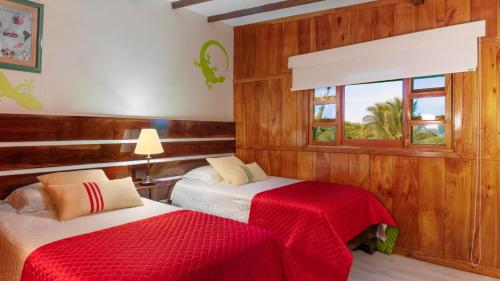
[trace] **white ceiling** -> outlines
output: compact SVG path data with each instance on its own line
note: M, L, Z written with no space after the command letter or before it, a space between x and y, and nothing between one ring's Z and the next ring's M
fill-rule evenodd
M236 18L223 21L225 23L232 26L242 25L275 19L312 12L352 5L374 1L372 0L327 0L318 2L285 9ZM250 8L272 3L284 1L282 0L212 0L212 1L190 6L184 8L207 17L213 15L220 14L243 9ZM177 0L167 0L172 2Z

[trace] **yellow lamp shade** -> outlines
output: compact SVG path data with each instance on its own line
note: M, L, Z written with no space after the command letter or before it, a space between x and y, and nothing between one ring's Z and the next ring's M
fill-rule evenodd
M135 154L144 155L159 154L164 152L161 142L156 129L142 129L135 149Z

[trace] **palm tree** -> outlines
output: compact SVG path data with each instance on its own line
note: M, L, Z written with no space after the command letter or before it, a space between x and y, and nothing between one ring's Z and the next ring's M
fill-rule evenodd
M367 111L371 113L363 118L365 134L368 138L377 139L401 139L402 137L403 104L401 98L395 98L390 101L382 103L377 103L373 106L368 107Z

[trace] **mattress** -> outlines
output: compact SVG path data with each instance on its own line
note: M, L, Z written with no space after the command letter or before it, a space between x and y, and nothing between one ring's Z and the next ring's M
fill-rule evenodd
M20 279L21 273L26 259L33 251L42 246L55 241L120 225L175 211L180 209L175 207L143 198L144 206L124 209L100 213L86 216L63 222L58 221L56 212L53 210L47 210L42 212L27 214L18 214L15 209L6 203L0 203L0 280L5 281L16 281Z
M299 182L301 180L276 177L271 177L265 180L238 186L222 182L211 184L200 180L188 179L183 179L177 182L173 190L171 197L173 205L186 209L195 210L238 221L248 223L252 199L258 193Z

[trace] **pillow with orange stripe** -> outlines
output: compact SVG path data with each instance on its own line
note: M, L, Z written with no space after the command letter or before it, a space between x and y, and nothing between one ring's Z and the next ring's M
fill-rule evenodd
M138 206L142 206L143 202L138 193L131 178L108 181L94 182L91 181L78 184L53 185L49 185L47 189L55 204L58 211L59 220L63 221L82 216L94 213Z

